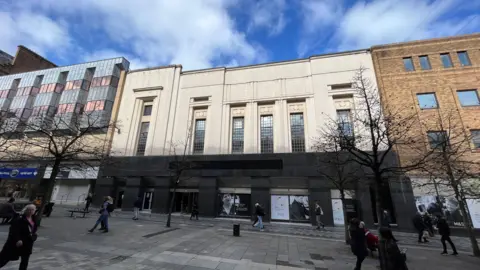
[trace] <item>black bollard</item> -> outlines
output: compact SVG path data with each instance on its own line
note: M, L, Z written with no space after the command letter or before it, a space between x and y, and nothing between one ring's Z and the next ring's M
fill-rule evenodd
M239 237L240 235L240 224L234 224L233 227L233 236Z

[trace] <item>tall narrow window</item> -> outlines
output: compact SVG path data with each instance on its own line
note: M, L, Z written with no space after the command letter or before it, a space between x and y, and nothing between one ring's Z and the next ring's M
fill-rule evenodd
M139 138L138 140L137 151L136 155L138 156L142 156L145 154L147 138L148 137L149 125L151 123L147 122L142 122L140 128Z
M143 116L150 116L152 112L152 105L145 105L144 107Z
M426 56L419 56L420 63L422 70L430 70L431 68L430 62L428 56L424 55Z
M444 53L440 54L440 56L442 63L444 67L445 68L449 68L453 67L453 64L449 53Z
M303 113L291 113L290 116L291 141L292 148L292 152L305 152L305 145L304 124L304 120Z
M232 121L232 153L243 153L244 151L244 117L234 117Z
M205 130L206 119L197 119L195 122L195 129L193 147L193 153L196 154L202 154L204 150Z
M353 126L351 120L350 114L350 110L337 110L337 115L338 129L340 137L340 147L343 148L347 148L354 145L354 133Z
M457 53L459 61L462 66L471 66L471 64L467 51L461 51L457 52Z
M406 71L412 71L416 70L414 68L413 61L411 57L405 57L407 58L403 58L404 66Z
M260 118L260 139L261 153L273 153L274 148L273 145L273 115L262 115Z

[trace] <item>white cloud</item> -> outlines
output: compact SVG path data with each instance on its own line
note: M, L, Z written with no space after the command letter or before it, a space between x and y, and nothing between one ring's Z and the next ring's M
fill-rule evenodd
M45 0L33 3L43 11L54 14L66 20L75 18L74 22L77 27L90 28L104 33L104 38L108 37L112 42L121 45L123 51L129 51L131 56L137 59L139 64L181 64L187 69L195 69L211 67L213 63L222 59L235 58L240 65L253 63L262 58L261 51L246 39L245 34L236 30L236 26L227 10L236 2L231 0L179 0L173 1L167 0L157 1L135 0L103 0L63 1ZM116 48L100 48L99 51L116 51Z
M286 0L256 0L252 1L247 1L243 4L248 6L250 8L247 8L249 14L250 20L248 27L250 31L257 29L266 29L270 35L276 35L281 33L286 25L288 20L285 16L285 13L287 9L287 5Z
M1 28L0 35L0 48L10 54L14 55L18 45L23 45L42 55L54 50L58 53L64 52L64 48L70 46L71 40L67 29L62 23L54 21L48 17L31 11L29 9L17 8L14 13L0 7L0 24Z
M470 16L460 18L451 15L458 13L467 4L462 0L383 0L359 1L349 8L343 1L327 0L303 0L301 7L305 15L303 21L303 37L298 48L298 54L302 56L318 49L320 45L329 50L338 51L367 48L374 45L454 35L460 33L468 33L480 25L480 18L474 18ZM469 4L478 6L478 2Z

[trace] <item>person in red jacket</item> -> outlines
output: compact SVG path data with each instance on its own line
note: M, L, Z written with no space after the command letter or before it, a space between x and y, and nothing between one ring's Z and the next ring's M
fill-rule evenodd
M365 236L367 244L367 248L372 252L372 256L373 256L373 252L376 251L378 247L379 241L378 237L368 230L365 226L364 222L361 222L360 225L361 229L362 227L365 233Z

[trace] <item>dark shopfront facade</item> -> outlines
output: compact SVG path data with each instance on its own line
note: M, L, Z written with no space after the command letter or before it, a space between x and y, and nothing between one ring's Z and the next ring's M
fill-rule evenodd
M338 194L330 181L320 176L318 172L318 156L325 154L311 153L287 153L283 154L206 155L200 156L190 156L186 159L193 164L193 168L184 172L176 189L174 207L174 212L190 212L192 203L197 203L200 216L219 217L252 218L255 203L260 203L266 210L265 221L302 222L314 223L314 205L317 200L324 211L323 222L331 227L338 215L338 198L333 194ZM101 168L95 189L94 204L99 205L103 197L109 195L115 199L116 207L126 211L133 210L133 202L140 196L143 201L143 209L155 213L167 213L174 187L168 169L174 160L171 156L145 156L143 157L116 157L110 166ZM381 193L386 195L384 200L399 228L406 230L412 229L411 219L415 212L415 203L411 184L406 180L399 181L395 180ZM374 192L367 184L351 188L355 195L347 205L351 216L360 216L370 227L376 221Z

